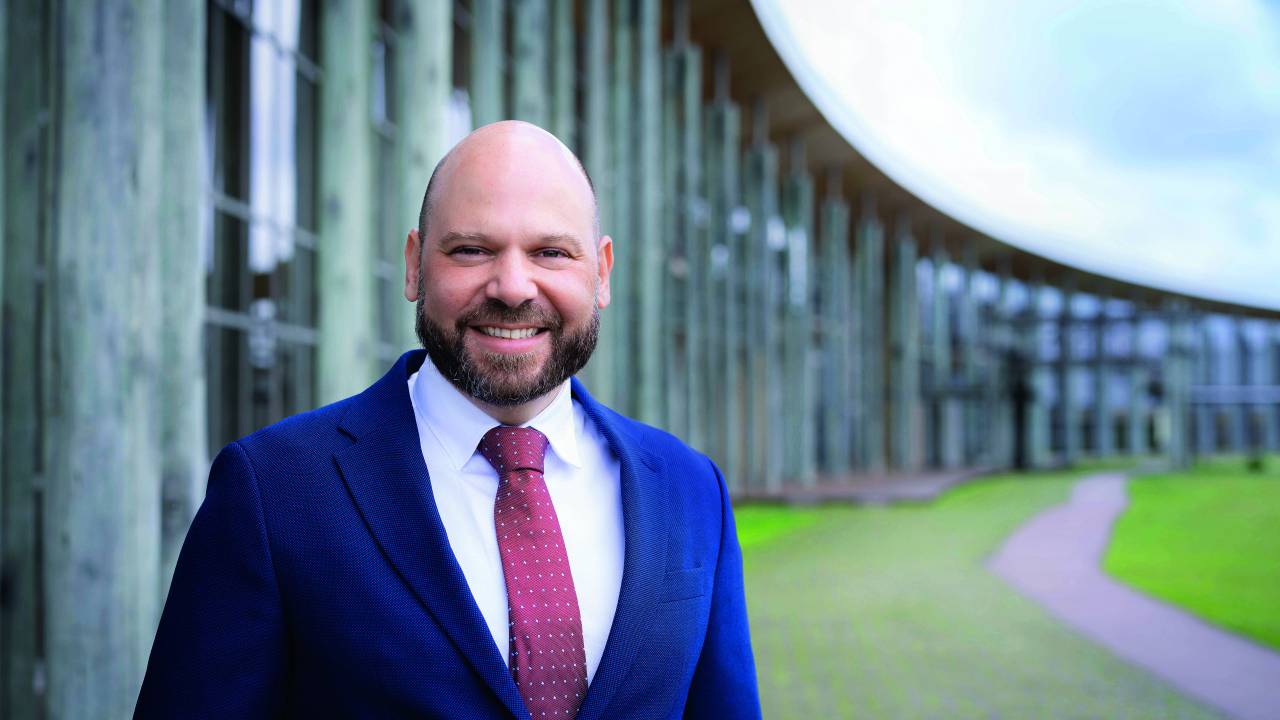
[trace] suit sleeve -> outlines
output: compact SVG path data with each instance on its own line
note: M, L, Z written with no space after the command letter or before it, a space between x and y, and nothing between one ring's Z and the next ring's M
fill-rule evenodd
M750 640L742 568L742 559L726 483L718 468L708 460L718 483L722 513L720 546L716 566L707 634L691 685L685 708L685 718L713 718L717 719L760 718L761 712L758 694L756 672Z
M213 463L205 499L194 519L178 559L135 711L135 718L249 718L272 717L280 714L286 645L281 600L272 560L257 482L250 460L238 442L223 448Z

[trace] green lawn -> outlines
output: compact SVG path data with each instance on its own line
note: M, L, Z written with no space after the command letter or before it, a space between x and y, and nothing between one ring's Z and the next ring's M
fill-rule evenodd
M766 718L1207 718L1216 716L1068 630L986 571L983 561L1016 526L1040 510L1063 501L1077 474L1045 474L1036 476L1002 477L962 486L931 505L875 508L835 506L799 509L743 507L736 512L743 541L748 603Z
M1221 458L1199 464L1189 472L1142 477L1130 483L1130 506L1117 522L1104 564L1105 570L1114 577L1149 594L1182 607L1207 620L1271 646L1280 649L1280 457L1272 456L1261 474L1246 471L1244 458Z

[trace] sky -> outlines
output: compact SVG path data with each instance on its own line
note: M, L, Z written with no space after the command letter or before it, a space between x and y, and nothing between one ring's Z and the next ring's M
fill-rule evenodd
M1055 260L1141 284L1233 302L1280 309L1280 0L1073 0L752 0L767 34L804 89L835 128L885 173L922 199L985 234Z

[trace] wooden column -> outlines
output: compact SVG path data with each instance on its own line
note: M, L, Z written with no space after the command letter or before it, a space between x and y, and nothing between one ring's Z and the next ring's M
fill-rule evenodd
M615 175L610 156L611 121L609 112L611 96L610 80L609 39L610 28L608 0L586 0L584 4L583 65L583 133L581 139L581 159L594 183L602 234L611 236L614 242L615 264L612 286L612 304L601 312L600 341L583 374L593 396L608 405L620 408L615 391L616 372L615 359L621 340L618 320L624 303L616 283L621 271L617 261L621 238L615 225L614 200Z
M1058 405L1062 434L1062 462L1070 467L1078 459L1080 446L1080 420L1075 402L1075 369L1073 304L1075 296L1073 280L1067 279L1061 292L1062 304L1059 316L1059 332Z
M1264 358L1262 382L1272 388L1280 387L1280 322L1264 322L1263 348ZM1266 446L1271 452L1280 451L1280 401L1275 400L1263 406Z
M1190 440L1187 430L1190 407L1190 371L1189 363L1191 338L1189 321L1189 309L1184 301L1171 301L1167 304L1169 321L1169 342L1164 358L1165 402L1168 419L1168 436L1166 456L1171 466L1180 469L1190 465Z
M712 394L711 424L713 456L720 465L732 490L739 493L745 486L743 452L745 392L742 338L743 308L742 291L746 284L741 281L745 268L745 228L735 226L733 218L742 216L739 167L740 111L728 96L729 68L725 57L719 53L714 60L714 100L707 117L706 149L711 289L714 299L709 305L708 327L715 381L707 384Z
M662 297L665 260L660 232L662 211L663 187L660 162L662 145L661 108L660 0L637 0L636 47L638 106L635 110L638 122L636 168L639 188L634 240L636 271L634 289L637 305L636 328L638 335L634 349L638 359L636 385L639 393L635 410L637 419L653 424L661 424L664 416L663 407Z
M890 461L893 468L907 473L919 471L921 465L919 437L921 424L919 397L919 343L916 288L916 240L912 234L909 219L900 216L896 224L892 261L890 267L889 305L891 362Z
M161 2L104 1L95 12L60 12L54 25L60 48L54 84L53 214L44 298L47 310L44 393L47 476L43 532L47 714L51 718L126 717L132 714L159 612L161 460L158 442L159 307L159 200L162 190L164 21Z
M965 239L962 243L961 257L962 265L962 279L959 296L957 319L959 340L958 351L960 385L963 393L960 402L962 422L960 429L962 448L962 464L971 466L978 462L991 432L983 430L990 427L982 418L982 397L977 388L980 365L983 354L980 335L981 329L976 296L978 267L975 248L972 240Z
M1044 323L1042 315L1045 296L1049 291L1038 276L1032 283L1024 340L1026 344L1025 351L1032 370L1032 399L1027 413L1030 465L1036 468L1045 468L1051 464L1051 435L1050 408L1047 400L1053 381L1053 369L1045 360L1041 340L1041 333Z
M679 285L679 292L666 295L669 306L663 316L668 325L678 325L681 329L679 364L668 364L667 388L683 388L683 397L668 397L669 422L691 446L705 450L707 443L707 379L709 357L707 335L709 255L703 178L702 61L701 49L688 43L688 4L678 1L674 7L675 47L668 54L670 77L668 100L672 115L671 133L663 144L672 150L674 183L667 188L675 231L669 236L675 245L669 256L676 264L667 272ZM674 340L670 327L664 335Z
M850 359L851 342L850 333L854 304L851 296L849 238L850 211L841 193L841 172L837 167L829 171L825 196L820 210L819 231L821 238L821 271L818 290L821 309L821 329L823 368L823 380L819 397L823 414L822 450L823 472L832 476L841 476L849 472L852 457L851 448L853 441L852 408L858 399L852 388L854 381Z
M1094 434L1093 446L1095 457L1106 457L1114 454L1114 445L1112 417L1108 401L1108 391L1107 384L1109 369L1107 354L1107 298L1099 297L1099 308L1094 328L1094 351L1093 386Z
M951 314L950 293L946 286L948 259L940 235L935 237L932 259L931 336L932 373L933 437L937 444L936 455L940 468L951 469L960 467L963 462L962 408L953 391Z
M773 492L781 489L781 439L779 433L782 394L780 369L779 284L776 255L785 244L785 232L778 214L778 161L776 148L768 142L767 125L763 102L756 101L752 114L753 141L746 154L744 194L751 221L745 271L747 298L746 304L748 375L746 383L750 424L748 470L752 474L754 489Z
M550 29L548 0L513 0L511 90L512 103L511 116L517 119L524 120L545 128L549 125L550 113L549 51Z
M4 98L4 201L3 324L2 441L0 480L0 547L6 591L0 614L0 717L33 719L43 713L43 697L36 692L36 667L44 658L37 632L43 621L37 565L38 529L44 516L46 460L44 449L42 389L49 380L42 356L44 264L48 254L48 192L52 177L48 164L50 149L50 68L46 60L54 35L46 25L47 3L36 0L17 0L5 3L4 55L6 67L24 69L6 74Z
M611 107L613 130L612 230L615 261L612 282L614 309L613 328L606 340L619 349L614 355L614 400L620 412L634 415L637 405L635 399L637 395L634 350L639 339L636 311L638 296L635 285L640 257L639 247L642 240L636 231L635 200L639 187L634 165L636 155L633 116L636 100L634 48L636 29L636 0L615 0L613 16L613 54Z
M1012 376L1010 362L1016 341L1010 316L1014 282L1009 259L1000 262L998 276L999 288L992 314L992 339L996 356L992 358L993 380L989 383L988 388L992 410L992 425L994 429L993 448L990 464L997 468L1013 467L1016 438L1015 415L1012 399L1013 383L1023 380Z
M1136 456L1148 454L1148 446L1146 429L1148 384L1150 380L1144 358L1142 354L1139 340L1141 327L1136 317L1129 323L1130 341L1130 368L1129 372L1130 388L1128 420L1128 442L1129 454Z
M679 136L680 100L678 96L679 78L679 63L675 50L668 50L662 57L662 99L661 136L669 139L661 147L661 226L657 233L662 247L660 329L662 354L661 407L663 428L684 439L688 432L689 381L688 368L691 349L686 344L687 327L685 323L684 310L689 301L688 292L689 278L686 239L682 234L681 207L684 200L679 184L682 162L680 146L673 140ZM678 15L676 19L677 43L680 26Z
M436 165L448 149L447 121L452 90L452 48L453 34L452 3L439 0L397 0L395 18L398 41L395 47L397 63L392 81L397 102L392 103L396 128L394 162L395 186L399 196L395 206L397 234L387 240L402 249L408 229L417 226L426 185ZM391 283L392 307L398 307L393 337L401 350L417 346L414 328L414 305L405 302L400 283Z
M1252 348L1248 338L1243 318L1231 317L1231 327L1236 361L1232 380L1235 385L1242 388L1250 383L1252 360ZM1248 452L1249 440L1249 422L1251 406L1247 403L1241 403L1230 405L1231 451L1238 453Z
M369 240L375 225L372 193L374 144L369 112L374 9L370 0L336 0L326 5L321 17L321 42L324 79L321 89L320 152L319 160L321 208L317 255L318 300L317 403L330 403L360 391L377 378L381 369L376 357L376 313L374 282L375 244Z
M574 21L574 0L552 0L551 11L551 100L549 129L569 147L581 152L576 135L575 85L576 65L576 29ZM607 30L601 29L602 35L597 42L607 39Z
M504 55L505 19L505 0L473 0L471 7L469 87L470 107L473 127L479 127L503 119L507 116L504 99L503 72L506 62Z
M205 289L200 243L202 197L205 192L203 170L206 48L206 4L198 0L177 0L163 3L163 108L161 112L163 153L159 239L160 355L160 415L159 440L162 484L161 575L157 598L163 602L185 534L203 497L209 462L206 420L206 388L203 346Z
M10 342L6 342L3 331L0 329L0 583L4 583L4 570L6 557L4 551L4 512L5 474L3 432L5 427L4 420L3 384L7 379L4 370L4 358ZM8 86L6 79L7 20L8 2L0 6L0 147L11 147L5 133L5 91ZM4 288L5 248L7 243L4 216L6 170L0 166L0 308L3 308ZM5 624L0 609L0 714L6 710L5 691L6 687L4 670ZM5 317L0 312L0 320Z
M783 374L787 391L783 394L784 442L784 477L808 486L816 482L816 461L817 445L813 348L813 285L810 255L813 241L814 195L813 181L807 170L803 143L794 140L790 150L789 172L783 191L783 215L786 228L783 351Z
M884 228L879 218L874 195L864 194L857 229L856 260L861 344L859 350L861 400L855 425L860 431L856 446L858 467L872 473L884 473L885 467L886 392L884 312L885 306L884 259Z
M1200 382L1206 385L1215 385L1221 382L1216 371L1217 367L1216 350L1211 330L1206 318L1201 317L1198 324L1195 342L1199 350L1200 366ZM1196 407L1197 427L1197 452L1202 455L1209 455L1218 451L1216 421L1219 408L1214 403L1203 402Z

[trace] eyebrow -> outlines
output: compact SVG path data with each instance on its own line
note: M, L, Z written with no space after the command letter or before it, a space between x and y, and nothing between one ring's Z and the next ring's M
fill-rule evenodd
M439 245L445 247L453 245L473 243L478 244L487 244L490 240L489 236L478 233L451 231L440 237ZM569 247L574 254L584 254L583 245L577 238L571 235L558 233L543 236L539 238L538 242L542 243L561 244Z

